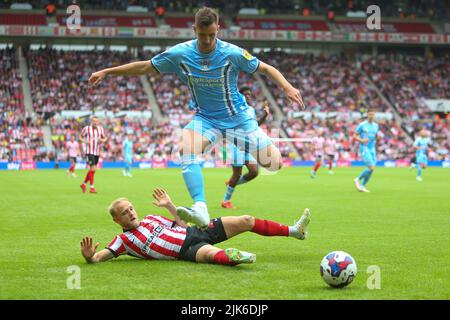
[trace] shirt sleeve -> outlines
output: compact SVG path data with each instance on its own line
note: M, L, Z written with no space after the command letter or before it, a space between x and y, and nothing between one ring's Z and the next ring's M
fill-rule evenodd
M122 240L120 237L121 236L116 236L106 248L107 249L113 253L114 257L117 257L125 253L126 251L126 249Z
M361 135L363 128L363 124L359 124L357 127L355 132L357 133L355 134Z
M160 73L175 73L177 70L176 58L176 54L177 50L175 46L155 56L150 60L154 68Z
M256 72L260 64L260 61L255 57L250 54L247 50L237 47L232 51L231 59L233 63L237 68L239 71L243 71L243 72L252 74L252 73Z

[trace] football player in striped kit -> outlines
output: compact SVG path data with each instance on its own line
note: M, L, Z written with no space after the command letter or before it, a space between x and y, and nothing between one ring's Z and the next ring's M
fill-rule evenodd
M90 184L90 193L97 193L97 192L94 186L94 177L99 159L100 151L100 145L106 141L104 130L100 123L99 119L95 116L91 117L91 121L90 125L84 127L80 134L80 140L84 145L84 149L89 166L89 170L86 176L84 182L80 186L84 194L86 191L86 183L89 182Z
M88 263L104 262L118 256L126 254L143 259L149 259L182 260L196 262L229 265L235 265L243 263L254 263L257 255L233 248L229 248L224 250L214 246L216 244L248 231L265 236L278 236L293 237L297 239L304 240L307 234L306 229L310 221L310 211L306 208L300 219L292 226L283 225L273 221L258 219L249 215L224 217L212 219L207 227L201 228L194 226L189 226L178 216L176 207L165 190L161 189L155 189L153 195L155 200L152 204L167 209L175 219L169 219L165 217L156 215L147 215L143 220L139 220L138 215L132 203L127 198L120 198L113 201L108 209L113 221L122 227L123 233L115 237L105 249L95 252L100 243L94 244L93 239L87 236L82 239L80 243L82 255Z

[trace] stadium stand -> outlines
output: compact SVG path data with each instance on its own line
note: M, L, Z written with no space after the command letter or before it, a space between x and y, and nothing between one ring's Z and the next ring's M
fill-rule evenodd
M28 74L31 86L34 110L38 113L54 113L66 110L109 110L113 111L124 110L142 111L149 109L148 98L145 93L138 77L128 77L110 78L94 89L88 86L87 81L91 73L101 67L113 66L132 61L134 57L127 53L110 51L60 51L52 49L42 49L38 50L26 50L26 55L28 62Z
M190 96L188 88L176 76L156 74L143 79L126 77L110 78L94 89L87 86L87 78L95 70L153 56L158 51L144 51L138 44L138 56L127 51L102 50L62 51L43 46L40 50L23 48L31 89L30 93L34 114L25 113L22 79L19 69L16 46L1 49L0 110L2 117L0 124L0 161L66 160L64 142L78 132L84 123L84 118L72 119L62 117L62 111L110 111L114 114L121 111L141 111L152 110L149 101L156 101L162 116L155 119L122 117L104 119L107 131L111 133L111 140L104 146L103 157L105 161L121 160L121 142L128 131L135 134L136 160L169 159L177 156L179 138L176 132L192 118L193 111L189 109ZM289 81L301 90L311 118L305 117L299 106L289 104L281 91L267 78L261 77L281 112L271 115L262 127L278 139L277 129L291 138L307 140L315 133L315 128L320 127L340 141L339 158L345 162L357 159L355 144L351 139L356 121L348 115L362 114L370 107L394 117L379 121L382 133L378 146L380 159L406 159L412 156L411 140L419 129L424 127L431 131L432 145L428 158L438 160L449 159L450 137L449 120L437 117L427 106L425 99L449 99L450 58L448 54L433 57L429 50L424 54L395 53L363 55L357 51L350 54L333 50L320 52L315 46L314 54L297 53L287 50L255 51L255 55L262 60L277 67ZM258 32L273 31L323 31L330 33L368 32L364 20L348 18L352 14L366 8L370 1L341 1L327 0L309 5L298 1L272 1L246 0L238 2L207 1L203 4L218 8L224 15L220 22L222 28L232 27L243 30L254 29ZM98 1L79 4L83 10L89 9L82 19L82 26L130 29L134 27L156 28L163 23L168 28L190 28L193 22L192 12L195 8L191 1ZM401 17L383 22L381 31L388 33L442 35L443 28L437 27L435 21L447 18L448 8L444 1L436 0L431 7L427 1L395 1L382 1L383 17ZM40 27L49 24L44 8L48 1L27 1L37 10L20 12L1 10L0 25ZM314 158L303 140L292 143L279 142L278 146L285 158L295 160L310 160ZM254 105L257 115L261 116L263 102L268 99L259 81L251 75L241 75L238 86L250 86L256 98ZM62 9L71 1L60 1L56 4L55 23L65 25L66 17ZM43 125L51 128L53 150L45 150ZM147 13L120 13L130 5L143 7ZM240 10L248 8L260 13L256 16L240 14ZM164 7L165 14L158 18L154 13L158 5ZM323 13L332 10L337 19L326 19ZM12 5L13 1L2 1L0 7L7 8ZM152 91L144 90L147 80Z

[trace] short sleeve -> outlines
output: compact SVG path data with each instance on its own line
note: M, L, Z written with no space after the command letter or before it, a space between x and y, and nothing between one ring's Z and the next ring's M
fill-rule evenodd
M251 73L249 74L256 72L259 66L260 62L257 58L251 55L247 50L237 47L233 50L231 57L233 63L239 71L242 71L246 73Z
M176 57L176 52L177 50L173 47L163 52L158 54L151 59L151 62L154 68L160 73L175 73L177 68Z
M355 132L359 135L362 133L363 128L363 124L362 123L358 125Z
M414 146L419 146L419 139L416 139L414 142Z
M121 236L116 236L106 248L107 249L111 251L115 257L117 257L125 253L126 251L126 249L122 240L120 237Z

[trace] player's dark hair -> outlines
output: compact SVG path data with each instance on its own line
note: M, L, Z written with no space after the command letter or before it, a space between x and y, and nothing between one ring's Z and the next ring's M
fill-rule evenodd
M196 12L195 17L195 25L199 27L205 27L209 26L213 24L218 24L219 22L219 18L218 14L214 9L207 7L203 7Z

